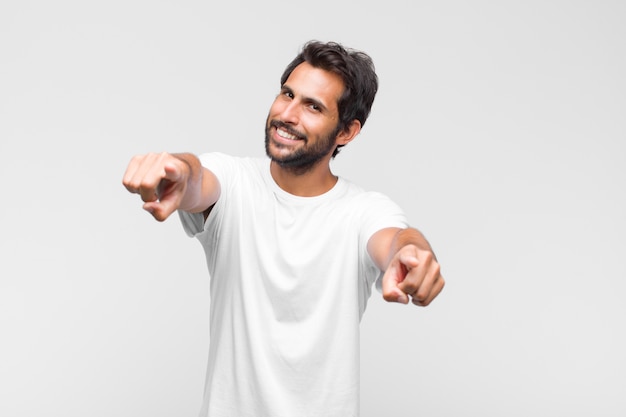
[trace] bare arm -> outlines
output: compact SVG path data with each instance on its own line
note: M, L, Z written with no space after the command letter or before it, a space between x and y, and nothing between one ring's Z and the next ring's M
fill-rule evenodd
M194 213L205 212L216 202L220 195L220 186L219 182L213 173L202 166L198 158L194 155L189 153L175 154L162 153L158 154L151 153L144 155L138 155L132 158L123 177L123 183L129 192L139 194L144 202L143 208L152 214L156 220L163 221L178 209Z
M379 231L372 236L368 243L368 251L374 261L384 274L382 284L383 297L387 301L407 304L410 296L413 303L420 306L427 306L443 289L445 282L440 272L440 267L430 245L421 232L413 228L400 229L396 228L387 228Z

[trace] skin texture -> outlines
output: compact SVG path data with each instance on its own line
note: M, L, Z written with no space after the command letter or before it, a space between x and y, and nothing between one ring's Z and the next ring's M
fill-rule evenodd
M296 67L287 80L270 108L266 130L266 152L272 160L271 167L272 176L279 186L292 194L302 196L316 196L329 190L335 185L337 178L330 170L330 163L332 152L337 145L350 143L360 131L360 123L356 120L346 129L337 133L338 113L337 102L343 90L343 81L336 75L314 67L305 62ZM295 140L281 136L280 130L297 136ZM292 161L299 156L304 162L298 165L285 162Z
M139 194L144 202L143 208L151 214L157 221L164 221L177 209L195 213L205 211L218 200L221 191L219 182L212 172L202 167L197 157L191 154L150 153L143 155L137 155L132 158L123 177L123 183L129 192Z
M378 267L385 272L382 282L382 291L383 297L386 301L406 304L410 301L417 306L428 306L443 289L445 282L440 272L440 267L428 242L420 232L413 228L401 229L389 228L376 232L368 242L368 250Z
M346 145L357 136L361 128L360 122L355 119L343 130L337 131L339 117L337 103L344 89L343 82L339 76L304 62L296 67L285 82L270 108L267 120L265 142L267 155L271 158L270 170L272 177L281 188L294 195L308 197L319 195L329 191L338 181L330 168L333 150L339 145ZM144 202L143 208L159 221L163 221L178 209L207 215L220 196L220 183L211 171L201 166L197 157L191 154L161 154L136 155L129 164L122 182L129 192L139 194ZM445 284L439 265L430 245L423 235L416 229L387 228L379 231L370 238L367 246L371 257L384 274L382 284L383 297L386 301L427 306L439 295Z

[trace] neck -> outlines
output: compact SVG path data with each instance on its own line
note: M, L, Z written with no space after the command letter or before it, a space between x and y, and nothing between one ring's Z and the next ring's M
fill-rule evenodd
M282 189L290 194L302 197L314 197L325 193L332 189L337 182L337 177L331 172L329 164L322 161L309 169L305 171L301 171L296 168L280 166L277 162L271 161L270 168L270 172L274 180L278 185Z

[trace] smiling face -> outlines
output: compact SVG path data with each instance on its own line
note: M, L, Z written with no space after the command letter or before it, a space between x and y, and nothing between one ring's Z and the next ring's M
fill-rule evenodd
M280 166L300 172L306 172L321 161L330 159L333 151L342 140L342 136L337 128L339 120L337 104L344 88L341 78L335 74L312 66L305 61L295 68L282 87L280 93L273 102L267 119L265 143L267 155Z

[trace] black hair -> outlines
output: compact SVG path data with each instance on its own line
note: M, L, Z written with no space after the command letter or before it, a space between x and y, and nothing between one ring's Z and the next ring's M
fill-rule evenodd
M378 89L378 80L373 62L370 56L363 52L347 48L335 42L329 42L325 43L313 40L308 42L303 46L301 51L286 68L281 78L282 87L294 69L303 62L308 62L311 66L331 72L339 76L344 84L344 91L338 102L339 123L337 128L337 132L347 129L353 120L358 120L363 127L370 113L373 102ZM339 145L331 156L335 157L343 145Z

